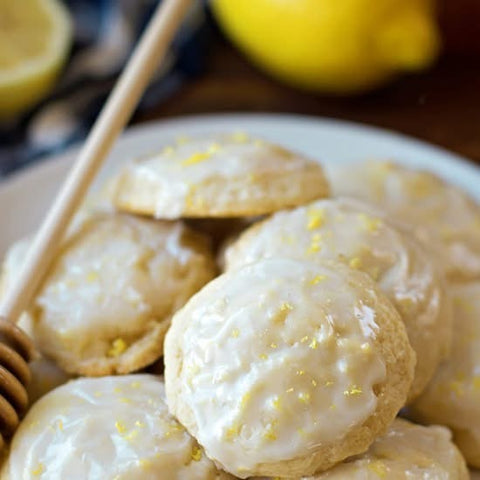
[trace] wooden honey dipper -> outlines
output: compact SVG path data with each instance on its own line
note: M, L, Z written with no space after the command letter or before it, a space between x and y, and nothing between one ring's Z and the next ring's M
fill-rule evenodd
M28 307L56 253L68 225L115 140L130 118L153 74L164 56L190 5L193 0L163 0L157 8L149 24L90 132L77 159L44 220L27 255L22 269L0 307L0 432L5 439L13 434L28 406L28 398L26 386L30 378L29 362L36 357L36 350L32 341L15 323L23 311Z

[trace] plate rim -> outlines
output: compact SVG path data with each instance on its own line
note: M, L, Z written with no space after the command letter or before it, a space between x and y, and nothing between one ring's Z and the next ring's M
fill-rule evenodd
M127 127L113 144L112 149L122 140L127 141L132 137L136 136L138 132L152 130L156 128L161 128L165 130L177 128L184 125L186 130L192 124L199 122L203 124L207 123L217 123L222 120L230 123L238 121L244 122L295 123L299 124L303 123L311 126L316 125L322 128L333 128L355 130L362 135L374 136L378 135L386 139L411 145L412 147L430 151L458 164L475 174L480 176L480 166L468 158L446 148L415 137L388 128L336 118L298 114L272 113L222 113L185 115L162 119L163 118L143 122ZM41 170L55 168L56 164L68 158L72 159L79 151L83 141L79 141L60 153L45 156L38 159L35 163L27 165L11 173L0 179L0 192L11 185L21 181L23 177L33 175Z

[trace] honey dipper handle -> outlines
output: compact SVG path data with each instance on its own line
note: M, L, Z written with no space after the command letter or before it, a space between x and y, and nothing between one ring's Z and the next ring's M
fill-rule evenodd
M0 315L12 321L16 320L29 304L57 251L58 246L71 219L116 138L128 121L159 63L163 57L182 21L192 0L163 0L158 7L141 39L97 119L77 159L38 232L18 277L7 294L3 303L0 307Z

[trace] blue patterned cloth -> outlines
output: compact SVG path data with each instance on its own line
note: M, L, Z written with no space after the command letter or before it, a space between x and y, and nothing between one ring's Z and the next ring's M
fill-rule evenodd
M45 155L58 152L71 144L85 137L147 22L157 4L157 0L65 0L74 18L75 36L71 57L52 94L28 114L9 123L0 123L0 175L4 175ZM203 3L199 0L189 14L170 51L138 108L141 112L158 105L175 91L186 81L202 72L208 46L209 30Z

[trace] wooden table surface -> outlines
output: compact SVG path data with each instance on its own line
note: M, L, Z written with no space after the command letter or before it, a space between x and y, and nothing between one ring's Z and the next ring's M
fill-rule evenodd
M373 93L356 97L339 98L302 92L276 82L249 64L218 32L214 32L214 37L206 70L204 74L184 87L168 101L146 115L136 118L136 122L181 115L222 112L274 112L295 113L344 119L378 126L398 131L447 148L467 157L480 165L480 56L461 57L444 55L433 69L424 73L403 77Z

